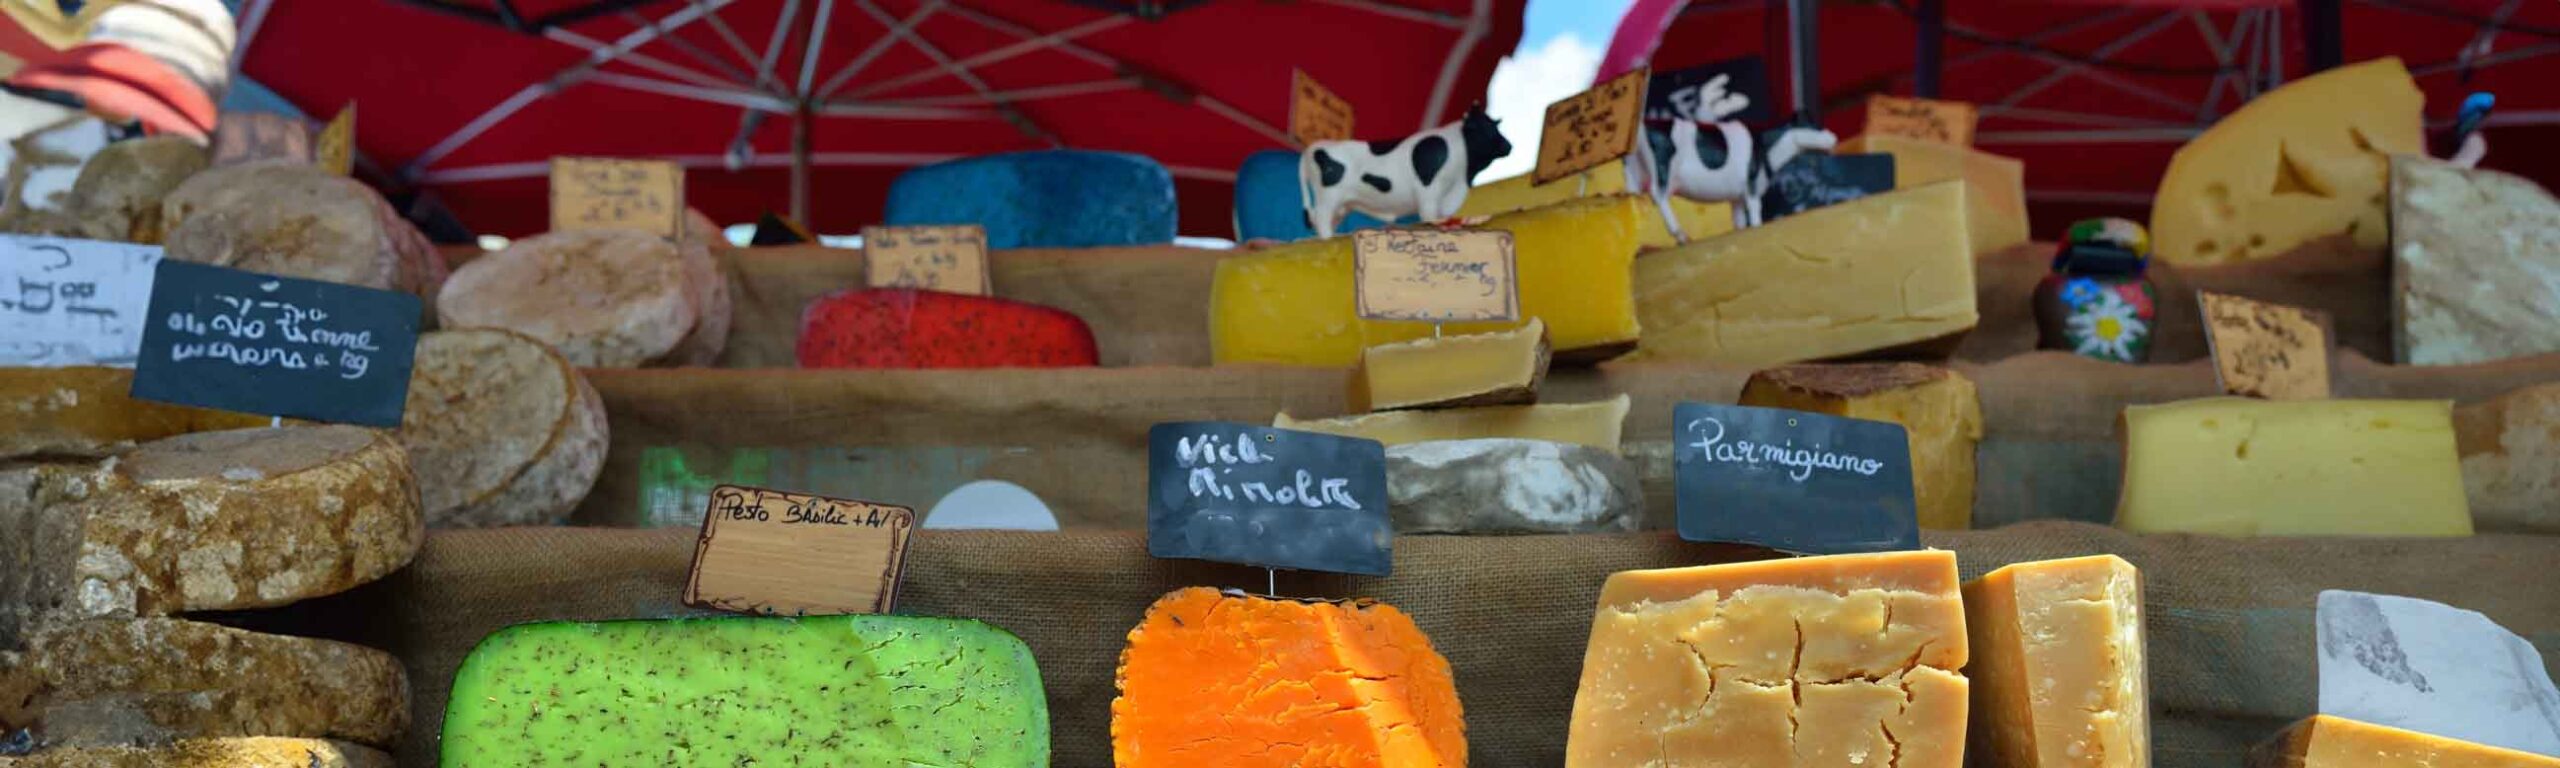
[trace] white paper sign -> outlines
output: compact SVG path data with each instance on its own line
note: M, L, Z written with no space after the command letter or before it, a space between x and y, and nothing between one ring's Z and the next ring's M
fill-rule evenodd
M2479 613L2420 599L2328 589L2317 596L2319 707L2321 713L2468 741L2560 757L2560 696L2535 646Z
M137 358L155 270L164 253L159 246L21 235L0 235L0 366L47 367L85 365L133 366Z

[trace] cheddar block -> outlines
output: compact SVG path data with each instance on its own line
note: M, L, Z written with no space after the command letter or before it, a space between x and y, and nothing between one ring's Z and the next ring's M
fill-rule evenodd
M1961 180L1965 186L1969 233L1974 253L1990 253L2029 242L2030 225L2023 184L2024 162L1969 147L1893 135L1862 135L1843 142L1837 151L1841 154L1880 153L1894 157L1895 189L1904 189L1950 180Z
M903 616L851 615L537 623L513 626L489 636L464 659L454 681L442 732L442 766L608 765L777 765L1038 767L1049 765L1048 713L1040 679L1028 647L1003 629L971 620Z
M1601 592L1570 723L1566 766L1711 765L1752 768L1806 765L1953 768L1961 764L1967 712L1967 639L1953 552L1904 551L1800 558L1618 573L1608 579Z
M1330 766L1342 768L1429 768L1467 765L1464 719L1450 667L1406 614L1373 600L1342 603L1263 598L1196 587L1175 591L1158 600L1130 635L1117 672L1118 697L1113 701L1111 731L1115 764L1121 768L1216 766L1223 768Z
M2213 398L2127 408L2123 414L2125 477L2114 524L2129 531L2206 533L2233 536L2297 535L2466 536L2473 532L2452 423L2451 402L2376 400L2268 401L2237 398Z
M2145 650L2138 573L2131 564L2110 554L2020 563L2000 568L1962 586L1972 658L1967 670L1972 683L1971 745L1989 763L2018 768L2147 768L2150 764Z
M145 747L80 747L47 749L25 757L0 757L0 767L11 768L391 768L396 764L388 753L351 744L326 740L272 737L183 739L169 744Z
M187 433L268 425L269 417L138 400L129 396L133 370L125 368L88 367L30 368L0 367L0 457L102 457L148 441Z
M1765 365L1951 345L1977 323L1976 295L1964 184L1941 182L1818 208L1755 227L1645 256L1634 265L1637 315L1646 332L1635 358Z
M1919 525L1928 529L1969 529L1975 490L1975 450L1983 435L1981 408L1973 382L1949 369L1910 363L1878 363L1790 366L1756 372L1746 384L1739 400L1740 405L1780 408L1901 424L1908 434Z
M1586 403L1483 407L1432 411L1394 411L1329 419L1299 420L1284 412L1275 417L1274 427L1375 440L1389 447L1427 441L1515 438L1590 446L1614 453L1619 450L1622 428L1631 400L1623 394L1613 399Z
M1618 354L1635 344L1638 334L1628 266L1635 256L1641 212L1652 204L1635 196L1585 198L1495 217L1481 226L1513 233L1521 323L1453 323L1442 326L1443 334L1472 334L1517 329L1532 317L1542 320L1557 360L1567 362L1598 361ZM1210 337L1216 364L1257 363L1345 367L1355 365L1365 347L1432 336L1430 323L1360 320L1356 307L1353 244L1347 236L1228 256L1219 261L1211 290Z
M1646 190L1629 188L1623 160L1614 160L1582 173L1539 186L1529 173L1476 184L1458 209L1461 218L1490 216L1552 205L1584 197L1625 194L1646 195ZM1674 216L1685 234L1692 240L1723 234L1734 228L1730 203L1697 201L1675 196L1668 200ZM1673 247L1678 244L1662 221L1658 206L1649 205L1641 212L1640 245L1646 249Z
M2248 768L2399 768L2403 766L2425 766L2429 768L2560 768L2560 758L2474 743L2328 715L2318 715L2299 721L2251 750L2245 763Z
M1543 323L1533 317L1527 325L1514 330L1440 338L1428 338L1371 347L1364 350L1359 367L1350 378L1349 402L1354 410L1364 411L1535 403L1537 386L1545 375L1550 356Z
M2424 97L2399 59L2388 57L2330 69L2257 96L2178 150L2157 189L2150 226L2156 256L2178 266L2226 263L2273 257L2318 238L2346 234L2362 249L2381 249L2388 239L2386 188L2391 154L2425 154L2422 117Z

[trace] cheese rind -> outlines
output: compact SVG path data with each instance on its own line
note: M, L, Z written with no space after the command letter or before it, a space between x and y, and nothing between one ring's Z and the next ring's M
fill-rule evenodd
M1908 437L1919 526L1936 529L1969 529L1975 497L1975 450L1983 435L1983 418L1974 383L1950 369L1910 363L1791 365L1757 372L1748 380L1739 399L1740 405L1781 408L1901 424Z
M1635 358L1765 366L1951 343L1978 323L1974 271L1963 184L1942 182L1817 208L1755 227L1645 256L1635 264L1636 305L1645 333Z
M2273 257L2325 236L2347 235L2361 248L2380 249L2387 239L2386 187L2391 154L2424 154L2422 115L2424 96L2398 58L2382 58L2326 70L2256 96L2178 150L2157 189L2150 226L2157 257L2179 266L2223 263Z
M1526 326L1513 330L1448 337L1418 339L1366 348L1350 380L1349 402L1355 411L1364 411L1535 403L1537 386L1546 374L1550 356L1543 323L1533 317Z
M2560 506L2551 502L2560 496L2560 382L2515 390L2483 402L2456 406L2454 424L2466 495L2475 525L2481 530L2560 534Z
M0 367L0 457L101 457L144 442L181 434L267 425L268 417L140 400L130 397L132 370L128 368L88 367L32 368Z
M1881 153L1893 156L1896 190L1959 179L1965 186L1969 233L1974 253L1990 253L2029 242L2030 225L2023 189L2024 162L1970 147L1893 135L1860 135L1840 143L1838 154Z
M1972 654L1967 673L1972 683L1971 743L1977 754L2017 768L2148 768L2150 761L2145 650L2138 574L2131 564L2110 554L2076 558L2019 563L1999 568L1962 587Z
M435 299L435 312L444 328L494 327L512 330L544 342L581 367L618 368L689 363L697 348L686 345L704 316L703 292L688 275L696 268L689 250L699 249L635 230L592 229L549 233L513 242L505 249L479 257L457 270Z
M2395 355L2405 365L2457 365L2560 352L2560 258L2560 201L2529 179L2486 169L2465 169L2426 158L2406 155L2391 158L2391 207L2392 301Z
M1569 533L1636 530L1643 516L1643 498L1636 464L1615 453L1588 446L1533 440L1495 438L1407 443L1386 449L1386 472L1390 511L1399 532L1477 534L1500 533Z
M426 522L432 527L474 527L561 524L593 486L602 469L609 436L603 400L572 364L541 342L510 331L482 328L431 332L419 338L400 436L418 476Z
M182 738L253 736L332 738L384 747L398 738L409 724L409 692L402 662L385 652L334 641L256 633L209 623L163 618L62 621L33 634L24 653L0 653L0 691L23 685L22 695L0 697L0 722L35 727L54 746L94 746L159 743Z
M391 768L396 764L388 753L352 744L327 740L273 737L184 739L164 745L145 747L75 747L47 749L25 757L0 757L0 767L11 768Z
M1625 394L1612 399L1587 403L1481 407L1432 411L1395 411L1327 419L1301 420L1282 412L1275 418L1274 427L1376 440L1389 447L1418 442L1494 438L1515 438L1584 445L1616 453L1619 449L1623 423L1631 402Z
M2124 409L2124 482L2114 524L2128 531L2206 533L2233 536L2292 535L2464 536L2473 533L2451 419L2450 401L2379 400L2263 401L2238 398L2214 398Z
M2328 715L2317 715L2297 722L2251 750L2245 763L2248 768L2400 768L2404 766L2426 766L2430 768L2560 768L2559 758L2437 736Z

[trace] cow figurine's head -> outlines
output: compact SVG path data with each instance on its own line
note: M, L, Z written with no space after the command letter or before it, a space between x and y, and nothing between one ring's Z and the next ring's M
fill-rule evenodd
M1469 180L1473 178L1496 160L1510 154L1513 145L1500 133L1498 121L1487 114L1482 103L1472 105L1461 122L1461 137L1466 153Z

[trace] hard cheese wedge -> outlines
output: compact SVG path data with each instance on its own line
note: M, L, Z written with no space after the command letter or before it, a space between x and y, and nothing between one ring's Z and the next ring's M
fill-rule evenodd
M1894 156L1895 188L1902 189L1959 179L1965 186L1969 233L1974 253L1988 253L2029 242L2029 219L2023 191L2024 164L2016 159L1942 142L1887 135L1862 135L1841 143L1839 154L1880 153Z
M1299 420L1284 412L1275 417L1274 427L1377 440L1388 447L1417 442L1493 438L1516 438L1583 445L1614 452L1619 450L1622 428L1631 400L1622 394L1614 399L1587 403L1484 407L1431 411L1397 411L1329 419Z
M2560 352L2560 260L2551 257L2560 251L2560 200L2527 178L2490 170L2466 169L2421 157L2392 157L2391 219L2394 349L2400 363L2424 365L2457 365Z
M1518 404L1536 402L1536 388L1545 375L1550 355L1543 322L1533 317L1526 326L1512 330L1400 342L1367 348L1351 380L1349 399L1354 410L1366 411L1440 407Z
M1529 173L1474 185L1459 208L1460 217L1489 216L1551 205L1578 198L1629 193L1623 160L1614 160L1582 173L1539 186ZM1721 234L1732 229L1731 204L1702 202L1674 196L1668 202L1684 233L1692 240ZM1678 244L1660 220L1659 206L1648 205L1641 213L1640 244L1646 249L1671 247ZM1644 190L1634 190L1632 194L1644 194Z
M1999 568L1962 587L1973 659L1966 670L1972 682L1972 742L1978 756L2013 768L2147 768L2150 764L2146 674L2139 580L2134 566L2110 554L2085 557L2020 563Z
M1949 369L1909 363L1786 366L1755 373L1744 386L1739 405L1780 408L1901 424L1908 433L1919 524L1925 528L1960 529L1970 528L1975 484L1975 450L1983 435L1983 421L1974 383Z
M1795 766L1954 768L1961 763L1967 710L1967 680L1955 671L1966 664L1968 646L1953 553L1939 550L1813 557L1616 573L1603 586L1574 704L1566 766L1712 765L1748 768Z
M1426 323L1361 320L1357 315L1353 272L1355 260L1350 237L1336 237L1226 257L1219 262L1212 287L1210 329L1213 358L1217 364L1258 363L1347 367L1357 362L1364 347L1431 336L1433 327ZM1639 224L1651 202L1631 195L1580 199L1495 217L1481 226L1513 233L1521 316L1543 320L1557 358L1568 361L1604 360L1634 345L1638 332L1628 266L1637 252ZM1518 328L1524 323L1455 323L1442 326L1442 333L1481 333Z
M2123 487L2115 521L2118 527L2137 532L2186 532L2231 535L2315 535L2459 536L2473 533L2448 402L2376 400L2270 401L2234 398L2215 398L2129 408L2124 411L2125 458Z
M2401 768L2405 766L2425 766L2429 768L2560 768L2560 758L2518 751L2326 715L2303 719L2250 751L2246 764L2250 768Z
M457 767L565 765L781 765L1033 767L1049 765L1048 713L1038 673L1027 646L1000 628L969 620L869 615L792 618L758 617L529 624L507 628L487 638L465 659L455 679L442 733L441 765Z
M1843 357L1899 348L1952 343L1977 323L1973 261L1963 184L1943 182L1814 209L1759 226L1645 256L1635 265L1636 305L1645 332L1637 358L1762 365Z
M141 442L187 433L267 425L267 417L131 399L132 369L100 367L0 368L0 456L96 457L110 454Z
M1374 602L1335 603L1272 599L1188 587L1159 599L1131 635L1120 664L1111 728L1115 762L1119 768L1185 767L1325 766L1343 768L1427 768L1467 765L1463 715L1450 668L1408 616L1392 607Z
M2328 70L2255 97L2181 148L2173 158L2156 193L2150 229L2157 257L2178 265L2226 263L2275 256L2316 238L2347 234L2362 248L2381 249L2387 237L2385 192L2390 154L2423 154L2422 113L2425 99L2398 58L2383 58Z

